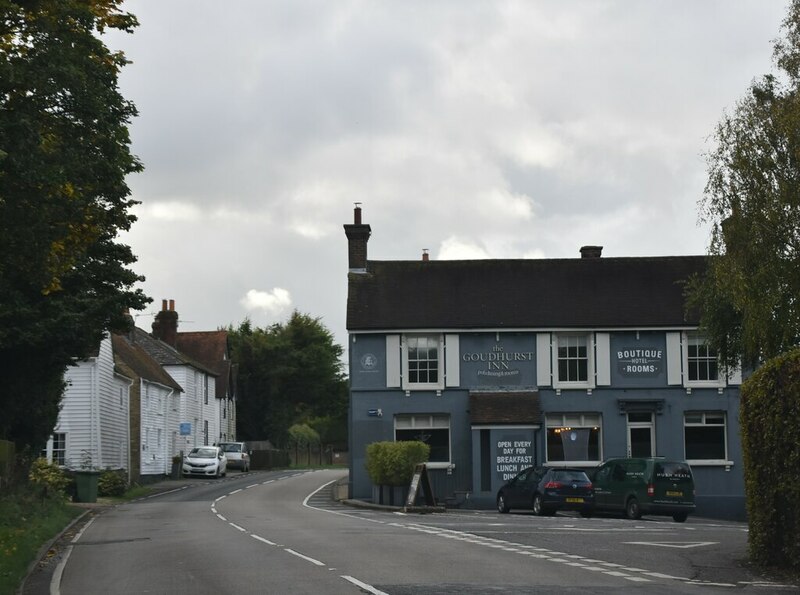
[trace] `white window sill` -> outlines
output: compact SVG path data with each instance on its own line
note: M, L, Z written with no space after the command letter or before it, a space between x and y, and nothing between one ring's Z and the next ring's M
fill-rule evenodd
M718 381L688 381L684 383L685 388L698 389L713 389L724 388L725 384Z
M427 469L447 469L456 466L449 462L426 462L425 464Z
M687 460L686 462L693 467L700 467L723 466L728 467L734 465L734 461L722 460Z

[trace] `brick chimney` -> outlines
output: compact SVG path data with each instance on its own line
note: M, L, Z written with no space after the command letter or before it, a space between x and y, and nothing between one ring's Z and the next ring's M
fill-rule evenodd
M354 223L349 225L345 223L344 228L348 241L348 250L349 272L358 273L366 273L367 267L367 245L371 232L371 227L367 224L362 224L360 203L355 203L354 216Z
M176 346L178 323L178 314L175 310L175 304L174 300L169 300L169 304L165 298L162 302L162 309L156 316L152 326L152 335L156 338L174 347Z
M581 258L600 258L602 253L603 246L584 246L580 248Z

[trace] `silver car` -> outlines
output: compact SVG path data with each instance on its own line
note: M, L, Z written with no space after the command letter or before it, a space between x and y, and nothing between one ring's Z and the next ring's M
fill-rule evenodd
M245 442L221 442L217 444L223 451L227 459L228 466L231 468L237 468L245 472L249 471L250 465L250 458Z
M193 448L184 459L182 472L184 476L225 477L227 469L227 460L221 448L217 446L202 446Z

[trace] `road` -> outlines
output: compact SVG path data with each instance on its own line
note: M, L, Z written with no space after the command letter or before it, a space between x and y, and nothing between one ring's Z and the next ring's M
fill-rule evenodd
M59 564L53 583L62 595L123 593L218 594L224 593L331 594L385 593L389 595L567 593L696 593L745 591L749 593L796 592L796 587L762 580L742 565L746 549L746 524L691 519L683 524L656 518L636 522L615 518L584 519L566 512L553 517L537 517L525 512L504 515L491 511L458 511L423 515L350 507L331 501L328 486L345 474L341 471L231 473L225 480L194 481L181 490L111 508L93 519L75 537L69 555Z

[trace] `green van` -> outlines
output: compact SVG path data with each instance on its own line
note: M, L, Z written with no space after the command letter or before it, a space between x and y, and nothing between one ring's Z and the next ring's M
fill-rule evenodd
M606 461L589 474L595 490L595 511L600 512L612 512L623 513L628 519L639 519L643 514L662 515L671 515L674 521L683 522L695 509L695 490L691 467L684 461L667 460L660 457L652 458L613 458Z

